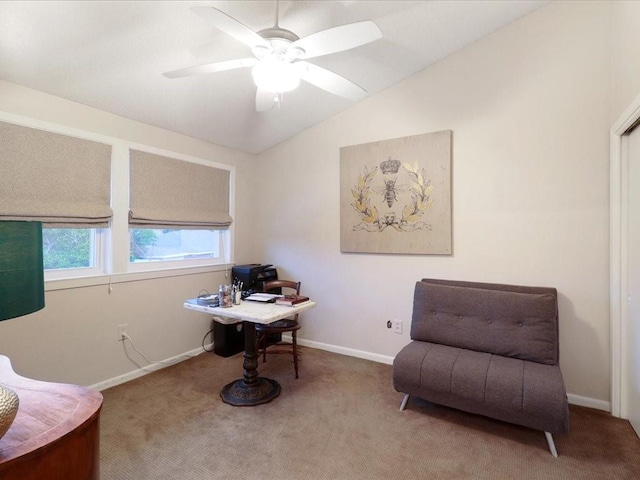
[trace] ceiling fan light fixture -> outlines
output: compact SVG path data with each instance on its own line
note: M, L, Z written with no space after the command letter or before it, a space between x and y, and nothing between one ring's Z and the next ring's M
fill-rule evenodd
M252 68L252 76L257 87L270 92L279 93L289 92L295 89L299 86L301 78L299 70L291 63L279 60L262 60Z
M251 67L253 80L256 86L256 112L264 112L281 103L284 93L295 90L302 80L329 93L354 101L361 100L368 93L362 87L336 73L307 61L310 59L348 50L370 43L382 38L382 31L373 21L367 20L330 28L300 38L297 34L278 26L279 10L276 1L276 16L274 26L257 32L216 8L200 6L192 7L192 11L213 23L215 27L252 49L254 57L212 63L174 70L163 74L170 79L242 68Z

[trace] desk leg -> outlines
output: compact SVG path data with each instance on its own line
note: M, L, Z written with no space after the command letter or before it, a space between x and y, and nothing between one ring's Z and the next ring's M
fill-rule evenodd
M223 402L236 406L253 406L269 402L279 395L281 388L277 381L258 376L258 357L256 347L256 337L255 324L252 322L244 322L245 340L245 349L243 366L244 370L243 378L230 383L224 386L220 393Z

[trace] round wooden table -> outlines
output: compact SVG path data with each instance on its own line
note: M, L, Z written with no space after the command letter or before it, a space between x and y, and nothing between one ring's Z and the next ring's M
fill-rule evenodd
M13 423L7 432L0 440L0 480L99 480L99 417L103 396L98 392L81 386L38 381L19 376L13 370L8 358L0 355L0 383L14 390L19 396L19 410Z

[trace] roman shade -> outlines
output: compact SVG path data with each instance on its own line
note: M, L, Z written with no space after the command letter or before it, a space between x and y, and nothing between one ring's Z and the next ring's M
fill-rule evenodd
M130 177L129 224L133 228L212 229L226 228L233 222L229 212L230 171L161 156L132 149L130 153Z
M112 216L110 202L111 146L96 142L4 122L0 122L0 164L2 173L0 177L0 220L41 221L47 227L99 228L107 226Z

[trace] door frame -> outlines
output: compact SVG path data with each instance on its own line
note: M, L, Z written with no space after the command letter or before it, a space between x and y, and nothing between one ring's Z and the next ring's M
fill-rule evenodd
M640 95L638 95L622 114L610 129L610 306L611 390L611 414L617 417L627 418L626 391L627 359L629 354L624 340L628 329L628 313L627 300L629 292L627 283L628 239L628 161L627 140L623 134L640 119Z

